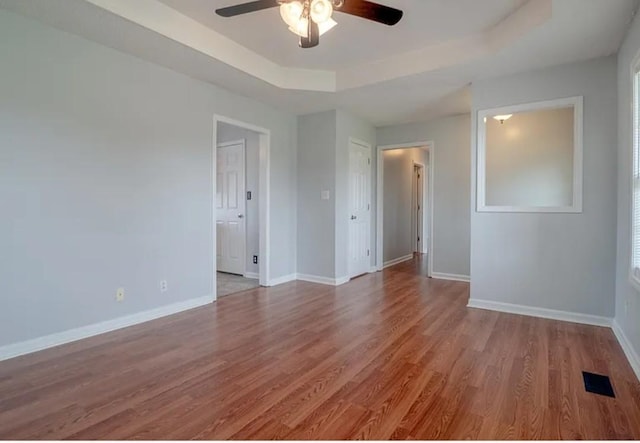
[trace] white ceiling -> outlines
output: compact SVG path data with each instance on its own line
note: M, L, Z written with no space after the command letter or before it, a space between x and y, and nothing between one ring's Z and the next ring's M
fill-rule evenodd
M223 18L214 13L215 9L240 3L247 0L159 0L171 7L248 48L282 65L313 69L333 69L388 57L481 32L499 23L520 7L527 0L482 0L482 7L478 9L479 0L380 0L385 4L405 11L403 19L393 28L345 14L335 13L333 17L339 23L337 27L321 37L321 46L307 50L300 49L297 44L297 37L287 30L276 8L230 18Z
M213 12L217 7L232 4L232 0L114 0L0 0L0 6L103 44L294 113L308 113L339 107L360 115L379 125L416 121L470 111L469 84L477 79L513 73L613 54L617 51L637 4L636 0L489 0L379 0L387 4L401 7L406 12L401 26L391 28L340 14L338 27L323 36L316 58L311 51L298 49L294 35L286 31L275 10L259 12L245 19L257 22L254 27L236 26L234 19L218 19ZM200 15L198 7L209 11L197 21L187 15Z

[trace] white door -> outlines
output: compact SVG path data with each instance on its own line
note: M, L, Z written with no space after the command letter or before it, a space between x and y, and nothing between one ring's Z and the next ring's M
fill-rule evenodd
M220 144L217 149L216 196L216 211L217 271L243 275L245 271L245 204L245 146L244 141Z
M371 148L351 141L349 148L349 247L349 277L354 277L369 272L370 266L370 157Z

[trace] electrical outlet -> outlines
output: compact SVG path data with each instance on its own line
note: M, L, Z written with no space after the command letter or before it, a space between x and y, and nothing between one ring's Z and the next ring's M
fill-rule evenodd
M253 264L258 264L258 257L257 255L253 255Z
M167 292L168 288L168 285L166 280L162 280L161 282L160 280L160 292Z
M124 300L125 296L125 292L124 288L118 288L116 292L116 301L121 302Z

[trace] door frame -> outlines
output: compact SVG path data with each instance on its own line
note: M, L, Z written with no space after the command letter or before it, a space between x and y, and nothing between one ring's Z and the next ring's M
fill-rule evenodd
M217 129L218 123L225 123L255 132L259 134L259 285L268 287L270 275L270 243L269 239L270 229L270 157L271 131L265 128L218 114L213 115L213 133L211 173L212 179L212 219L210 224L212 231L212 254L213 258L212 287L213 298L217 300L217 277L216 273L217 265L217 242L215 209L216 187L217 179L216 175L217 169Z
M369 151L369 158L368 197L369 206L368 217L368 230L369 234L367 237L367 248L370 252L372 248L371 236L372 216L372 188L371 184L372 180L372 156L373 158L372 145L360 139L353 137L349 137L349 143L348 147L349 151L349 158L350 160L350 154L351 144L355 144L365 148ZM351 238L351 233L350 224L348 224L348 241L347 258L348 256L347 265L347 274L349 279L354 278L351 268L350 256ZM349 214L351 208L351 194L349 189L347 206ZM349 159L348 169L348 185L350 185L351 162ZM370 257L368 267L365 273L371 272L371 255Z
M376 210L377 214L376 221L376 266L378 271L382 271L384 267L384 254L383 256L384 244L383 218L384 212L384 161L383 152L387 150L419 148L423 148L427 149L429 153L428 182L429 229L427 257L427 273L430 278L433 274L434 252L434 209L435 205L434 192L435 166L436 162L435 145L433 141L417 141L417 142L387 145L379 145L377 148L376 173Z
M428 188L423 176L422 179L422 194L421 192L422 199L420 203L422 209L420 230L421 246L421 250L416 252L423 253L428 253L428 244L428 235L425 236L425 208L429 211L429 205L424 203L428 200L426 191L424 190ZM414 216L417 216L417 211L415 214L413 211L418 209L413 205L417 200L417 195L415 195L415 190L413 182L413 176L412 178L412 227L414 222ZM415 174L415 168L418 167L424 175L427 169L424 163L413 160L412 163ZM415 246L417 243L416 235L418 227L416 218L416 228L413 233L414 237L413 240ZM427 238L427 243L423 242L425 238Z
M247 262L246 264L247 256L247 216L246 189L247 185L246 172L247 171L246 164L246 139L240 139L234 141L224 142L217 144L216 149L222 148L230 146L238 145L242 145L242 161L244 172L243 176L244 178L244 187L245 191L243 197L245 201L244 220L242 234L244 238L245 244L244 250L242 252L243 257L242 258L243 268L242 275L245 276L247 267ZM216 256L216 272L217 270L217 254ZM216 160L217 158L217 152L219 151L216 150ZM217 172L217 164L216 166L216 174ZM215 205L214 207L214 213L215 211ZM217 237L216 242L217 244ZM216 233L217 236L217 230Z

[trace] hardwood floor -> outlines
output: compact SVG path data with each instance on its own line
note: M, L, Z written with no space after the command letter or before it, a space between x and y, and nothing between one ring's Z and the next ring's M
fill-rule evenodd
M360 278L338 288L297 282L221 299L216 304L9 361L0 362L0 439L516 439L640 439L640 386L613 335L609 329L466 308L468 284L425 278L425 264L418 259ZM610 375L617 396L613 399L584 392L581 370Z

